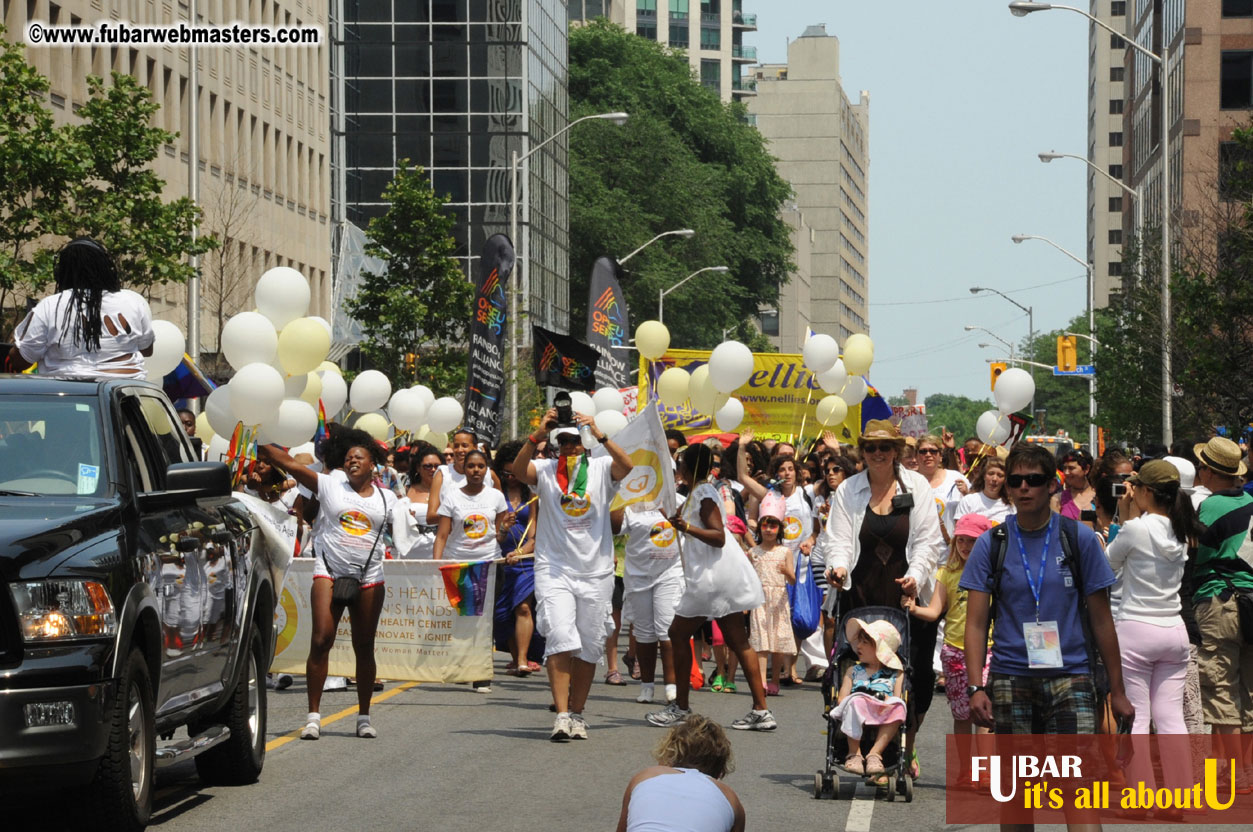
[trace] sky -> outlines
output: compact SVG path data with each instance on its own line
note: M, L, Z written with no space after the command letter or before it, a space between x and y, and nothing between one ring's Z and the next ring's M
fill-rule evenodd
M1004 348L982 332L965 332L966 324L986 327L1007 341L1018 343L1028 334L1028 315L997 295L971 296L970 286L992 286L1033 310L1036 332L1058 329L1087 308L1084 268L1042 241L1010 242L1016 232L1047 237L1082 258L1086 244L1086 166L1075 159L1041 163L1035 154L1049 150L1086 156L1088 23L1079 15L1061 9L1014 18L1001 0L900 0L743 0L743 11L758 14L758 32L745 34L744 43L757 46L761 62L786 63L787 43L815 23L840 39L840 76L846 94L854 102L863 88L870 93L869 321L876 356L869 379L886 397L916 386L921 401L934 392L990 399L987 359L1004 355ZM998 349L979 349L980 342L997 344Z

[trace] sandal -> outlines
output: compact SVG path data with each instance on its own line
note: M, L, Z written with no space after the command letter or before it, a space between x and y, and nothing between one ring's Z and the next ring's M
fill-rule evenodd
M528 671L532 673L537 673L543 670L543 666L536 662L532 661L528 661L527 666Z
M722 692L724 689L724 677L720 674L718 674L713 677L710 688L714 692Z
M726 682L723 686L722 692L729 693L736 693L737 691L736 686L734 682Z
M505 665L505 672L515 671L517 668L517 663L512 661L511 661Z
M766 696L780 696L780 689L778 685L772 683L765 686L765 692Z
M865 760L859 752L855 752L847 757L844 763L844 768L852 774L861 775L865 774Z
M865 773L868 775L876 775L883 774L885 771L881 755L872 753L865 756Z
M628 655L624 655L622 659L624 665L627 666L629 677L635 680L640 680L640 673L638 669L638 662L635 656Z
M614 670L605 675L605 683L612 686L626 686L627 682L622 677L619 671Z
M921 774L921 770L916 749L909 754L909 776L914 780L920 779Z

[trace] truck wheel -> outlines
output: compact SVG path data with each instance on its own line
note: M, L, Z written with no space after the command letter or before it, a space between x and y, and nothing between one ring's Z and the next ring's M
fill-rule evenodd
M254 629L249 640L250 648L235 688L225 707L206 722L225 725L230 731L230 737L226 741L196 757L195 764L201 779L207 783L217 785L243 785L256 782L262 769L265 756L266 718L266 652L260 634Z
M136 832L145 828L150 818L155 757L155 714L149 672L142 653L136 648L130 652L116 687L108 718L108 736L105 755L101 760L94 780L87 790L86 814L95 828L119 832Z

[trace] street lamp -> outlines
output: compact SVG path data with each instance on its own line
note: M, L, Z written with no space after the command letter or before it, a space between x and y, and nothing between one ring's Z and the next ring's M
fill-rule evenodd
M589 120L606 120L621 126L630 118L626 112L614 112L585 116L574 120L521 156L514 150L511 155L510 184L510 240L515 249L515 263L519 268L512 287L509 319L510 333L510 352L512 369L509 394L510 428L512 436L517 434L518 414L518 297L522 282L522 258L516 256L519 247L517 226L518 222L518 172L520 164L547 145L563 135L576 125Z
M1033 307L1023 305L1006 294L996 289L976 286L969 289L971 293L976 295L982 292L990 292L999 296L1027 313L1029 322L1029 352L1034 353L1034 336ZM1033 392L1031 407L1032 418L1034 419L1035 409L1035 397ZM1034 367L1029 371L1034 384Z
M656 236L618 261L619 265L625 264L630 259L654 243L663 238L669 236L677 236L685 239L689 239L694 236L696 232L691 229L681 229L664 232Z
M985 327L973 325L967 325L963 328L968 332L973 331L981 331L1004 345L1009 351L1010 360L1013 361L1015 356L1015 349L1013 344L997 335L993 332ZM980 344L981 347L988 346Z
M1058 153L1054 151L1037 153L1039 160L1046 164L1056 159L1065 158L1075 159L1083 162L1093 171L1101 175L1114 184L1118 186L1134 200L1136 214L1136 233L1139 244L1143 245L1143 209L1140 191L1132 188L1087 158L1074 154Z
M727 273L730 269L725 266L715 266L713 267L706 267L696 271L684 278L680 281L667 289L659 291L658 321L664 324L663 308L664 310L664 298L667 294L671 293L688 281L698 275L707 272Z
M1162 443L1168 447L1172 444L1173 432L1172 394L1173 390L1170 340L1172 325L1171 303L1170 184L1169 135L1170 131L1169 54L1167 38L1163 37L1160 54L1153 52L1083 9L1070 6L1031 2L1011 2L1008 7L1013 15L1021 17L1033 12L1057 9L1074 12L1119 38L1128 45L1159 65L1161 72L1162 115L1159 148L1162 164L1161 184L1162 216L1161 242L1162 316L1161 350L1162 358L1162 385L1161 396L1162 418Z
M1087 302L1089 329L1092 336L1091 355L1094 363L1097 347L1095 336L1094 305L1094 277L1092 264L1079 257L1050 239L1042 236L1035 235L1015 234L1010 238L1016 245L1028 240L1039 240L1046 243L1084 267L1087 278ZM1089 379L1089 401L1090 420L1089 433L1090 451L1095 454L1097 449L1096 406L1095 394L1096 386L1096 378L1093 374Z

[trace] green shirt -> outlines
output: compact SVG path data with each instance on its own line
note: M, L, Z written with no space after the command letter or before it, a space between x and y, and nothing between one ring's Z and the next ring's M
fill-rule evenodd
M1200 539L1194 574L1194 601L1198 603L1219 594L1226 589L1228 580L1236 587L1253 590L1253 571L1236 554L1249 534L1250 522L1253 518L1253 497L1241 490L1230 490L1215 493L1202 502L1198 514L1201 523L1208 527Z

